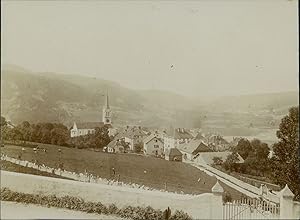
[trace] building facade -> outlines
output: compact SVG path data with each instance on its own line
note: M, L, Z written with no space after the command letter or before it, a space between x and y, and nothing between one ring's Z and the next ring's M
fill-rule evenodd
M181 144L185 143L189 143L193 138L193 137L188 131L183 128L176 128L178 129L173 129L167 132L166 133L164 137L164 149L176 148Z
M157 156L162 156L164 152L164 145L163 140L156 135L155 134L151 134L151 135L145 138L144 141L144 154L148 155Z

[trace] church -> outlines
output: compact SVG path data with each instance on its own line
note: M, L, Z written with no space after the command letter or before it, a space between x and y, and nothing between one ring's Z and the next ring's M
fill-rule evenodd
M74 122L73 126L70 131L70 136L72 137L76 137L84 135L93 134L94 134L96 130L94 129L97 127L102 127L105 125L109 127L109 135L111 136L115 135L113 134L115 129L112 129L112 112L109 105L109 97L107 93L106 98L105 105L103 106L102 115L102 122L87 122L79 123Z

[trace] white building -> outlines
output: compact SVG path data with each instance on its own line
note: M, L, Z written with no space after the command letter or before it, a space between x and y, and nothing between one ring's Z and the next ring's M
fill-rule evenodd
M162 139L158 137L158 135L154 133L150 135L144 139L144 153L148 155L158 156L162 156L164 152L164 144Z
M189 143L193 138L193 137L188 131L183 128L179 128L175 129L172 129L164 135L164 150L172 148L176 148L180 145L178 144Z
M109 127L109 136L113 136L115 133L115 132L112 127L112 112L109 105L109 98L107 94L106 97L106 102L103 108L102 113L102 122L90 122L78 123L74 122L73 126L70 131L70 136L72 137L76 137L84 135L93 134L95 133L95 128L99 127L100 128L104 126L105 125Z

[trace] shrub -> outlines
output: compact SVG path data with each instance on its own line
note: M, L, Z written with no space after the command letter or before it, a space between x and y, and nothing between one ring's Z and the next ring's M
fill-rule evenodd
M222 198L224 203L228 202L232 202L232 197L230 193L225 192L225 195L224 193Z
M128 206L122 208L118 208L115 204L111 204L106 206L100 202L97 203L93 202L85 202L83 199L70 196L57 197L54 195L46 195L48 196L40 195L35 195L16 192L11 191L7 188L1 188L1 201L10 201L35 204L43 205L48 207L52 207L63 208L91 213L106 214L115 215L120 217L125 218L136 220L158 220L163 219L163 211L155 209L149 206L145 207L136 206L138 207ZM182 211L177 211L171 216L171 220L190 220L191 218L188 214Z
M185 212L176 210L174 214L172 215L171 216L170 220L192 220L192 218L186 213Z

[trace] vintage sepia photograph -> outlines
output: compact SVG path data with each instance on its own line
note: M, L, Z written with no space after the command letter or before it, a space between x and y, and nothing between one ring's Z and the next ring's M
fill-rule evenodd
M299 112L299 45L298 0L173 0L1 0L1 219L90 219L113 220L181 220L214 219L218 220L285 219L300 219Z

